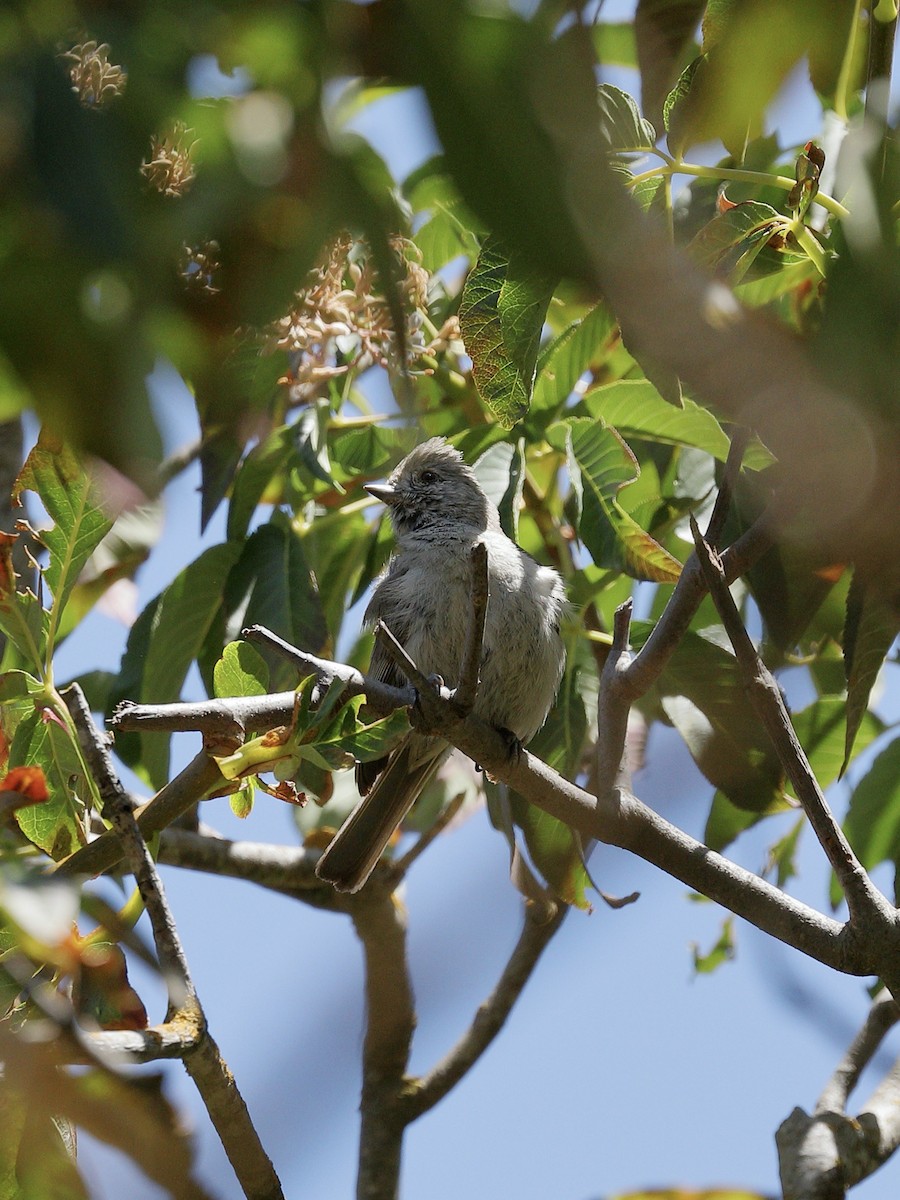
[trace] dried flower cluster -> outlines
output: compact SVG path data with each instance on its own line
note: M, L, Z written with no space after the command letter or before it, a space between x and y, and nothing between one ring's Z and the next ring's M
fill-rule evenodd
M413 255L417 252L410 242L399 237L392 240L392 248L397 256L400 294L406 311L405 361L401 362L398 341L388 304L379 286L369 246L342 233L331 242L318 265L310 273L290 312L269 328L264 345L268 352L287 351L291 360L291 372L282 380L289 388L292 402L304 402L322 382L376 364L391 369L417 370L422 355L433 350L425 344L422 328L427 311L428 274Z
M98 111L113 98L123 93L128 76L123 68L108 61L109 45L91 40L82 43L60 53L59 57L70 63L69 72L73 90L77 95L82 106L92 111Z
M188 291L199 295L210 296L218 294L220 290L216 282L216 277L220 267L219 255L220 251L219 243L211 239L194 247L185 245L179 265L179 275Z
M198 142L189 140L191 131L181 122L176 122L171 131L161 137L154 135L151 139L151 152L149 161L142 162L141 171L155 189L166 196L175 197L184 195L196 177L196 165L192 156Z

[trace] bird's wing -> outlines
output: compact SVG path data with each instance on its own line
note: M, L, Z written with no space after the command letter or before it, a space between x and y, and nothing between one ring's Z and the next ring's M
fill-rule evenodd
M392 563L389 573L376 588L366 611L364 619L366 625L373 625L380 619L384 620L391 632L401 644L407 644L409 637L409 621L400 617L401 607L391 603L392 585L405 573L402 566L396 558ZM396 687L406 687L407 680L381 642L376 639L373 649L368 672L372 678ZM355 770L356 785L361 795L365 797L389 762L389 755L376 760L358 763Z

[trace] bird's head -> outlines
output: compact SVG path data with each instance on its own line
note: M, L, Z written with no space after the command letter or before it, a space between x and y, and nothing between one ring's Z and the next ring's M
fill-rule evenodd
M438 530L451 534L456 529L484 530L497 523L496 510L483 491L472 470L465 462L460 452L441 438L432 438L418 446L397 466L384 485L368 485L365 490L387 505L397 535Z

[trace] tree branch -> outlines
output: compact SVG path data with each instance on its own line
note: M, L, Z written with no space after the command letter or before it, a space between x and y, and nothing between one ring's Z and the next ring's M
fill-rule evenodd
M534 970L543 952L561 925L569 910L562 904L549 919L535 906L525 903L522 931L515 947L494 989L477 1011L469 1028L448 1055L427 1074L410 1085L403 1100L403 1111L408 1124L436 1105L471 1069L501 1030Z
M746 691L770 737L783 767L843 889L853 924L867 923L893 931L898 928L896 911L873 885L829 808L795 732L776 681L762 662L747 632L726 584L720 560L704 540L693 518L691 522L696 548L707 585L734 649ZM891 973L895 986L900 977L894 969Z
M357 1200L395 1200L398 1190L402 1141L406 1121L401 1104L410 1047L416 1020L407 963L405 910L391 894L391 888L374 882L352 897L351 916L364 949L367 1011L363 1056L363 1079L360 1105L361 1123Z
M168 1020L196 1028L200 1038L183 1056L184 1067L195 1083L247 1200L283 1200L283 1193L272 1164L264 1150L244 1102L214 1040L209 1033L177 929L160 878L122 784L115 773L107 747L93 723L89 709L79 686L73 684L64 694L88 766L99 788L103 816L109 820L122 845L129 869L134 876L151 923L157 953L169 988Z
M785 1200L831 1200L845 1196L847 1190L876 1171L900 1146L900 1062L896 1062L868 1101L854 1117L846 1112L848 1097L891 1028L900 1018L900 1009L885 989L876 996L865 1022L819 1098L811 1116L796 1107L776 1132L780 1172Z

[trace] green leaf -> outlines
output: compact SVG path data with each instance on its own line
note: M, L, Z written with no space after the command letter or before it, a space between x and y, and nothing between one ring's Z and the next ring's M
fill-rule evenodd
M691 52L698 23L705 6L705 0L638 0L634 21L634 28L638 63L641 71L641 94L644 111L655 121L662 120L662 105L684 63L685 55Z
M601 118L601 131L608 153L615 154L645 151L653 148L656 141L656 132L652 124L641 116L637 103L629 94L611 84L601 84L598 88L598 102Z
M577 382L591 366L601 361L603 352L615 327L614 317L606 305L599 303L581 319L571 324L549 343L538 358L537 374L532 401L532 412L540 410L555 410L562 406L572 393Z
M732 284L740 283L754 261L774 235L786 228L787 219L768 204L749 200L740 203L718 214L701 229L687 247L687 251L701 266L710 271L727 271ZM796 259L791 255L790 263Z
M517 826L522 829L529 855L538 871L554 893L566 903L586 911L591 907L585 895L590 882L584 867L581 850L577 837L567 825L525 801L513 791L510 795L513 817Z
M242 628L254 624L264 625L293 645L313 653L319 653L326 644L327 632L317 586L304 554L303 542L283 513L276 512L270 521L258 527L244 544L225 584L223 605L227 620L226 637L238 637ZM293 686L297 671L283 660L265 654L275 686Z
M500 442L493 445L474 462L473 469L481 487L498 508L503 531L513 540L517 540L519 511L524 483L525 467L522 440L516 443Z
M241 464L235 478L228 513L227 536L230 541L246 537L249 524L268 487L274 478L284 470L293 453L290 427L284 426L273 432L250 451Z
M594 417L615 428L624 436L634 436L671 445L688 445L705 451L722 462L726 461L731 440L712 414L686 397L681 408L677 408L663 400L654 385L645 380L622 380L615 383L593 389L584 396L583 407ZM745 456L744 465L757 470L772 463L772 456L757 442L753 442Z
M896 610L882 596L880 592L855 574L848 594L844 640L844 654L848 693L846 711L847 720L844 756L841 775L846 768L853 754L855 742L868 706L871 691L886 656L900 627Z
M703 840L710 849L722 852L742 833L755 826L765 818L789 811L792 806L784 794L774 794L768 805L758 811L741 808L734 804L722 790L716 790L706 822Z
M81 758L68 732L60 727L54 719L44 719L44 713L34 712L19 724L10 749L9 766L40 766L46 779L49 798L45 802L17 809L16 818L23 835L57 861L67 857L86 842L84 826L85 800L89 794Z
M675 582L682 566L623 510L617 499L618 492L627 484L639 478L640 469L636 458L616 431L592 420L576 419L561 426L567 439L573 479L581 493L581 508L578 529L581 538L597 565L623 570L634 578L663 582Z
M23 490L31 490L37 495L55 524L52 528L42 532L41 536L49 551L49 561L44 577L54 596L57 622L81 570L94 550L114 523L100 508L94 496L92 484L83 464L71 450L43 434L29 454L16 482L13 496L18 498Z
M735 955L734 924L734 917L728 917L723 922L720 934L716 942L708 952L703 953L695 943L692 948L694 970L699 974L709 974L725 963L733 959Z
M664 126L667 132L667 143L671 152L677 156L684 150L691 136L687 112L688 99L694 79L705 62L704 56L700 55L693 59L682 71L665 100L662 107Z
M178 700L188 671L203 645L211 625L220 607L227 577L239 553L239 546L233 542L209 547L175 579L149 606L152 618L149 624L139 621L132 630L123 662L123 676L133 676L135 670L140 671L139 700L144 703L161 704ZM141 736L141 765L149 781L158 788L168 781L169 735L154 733Z
M237 791L229 794L229 805L235 816L242 820L247 818L252 811L254 800L254 786L249 782Z
M19 661L16 665L28 666L37 676L43 676L44 666L44 650L47 644L49 618L32 592L16 592L18 580L11 550L17 539L15 534L0 534L0 628L18 651Z
M629 22L610 22L596 21L591 28L594 46L598 60L601 64L632 68L637 68L637 51L634 26Z
M530 405L542 328L555 281L531 269L516 255L510 256L497 238L487 239L466 281L460 304L459 319L466 350L472 360L473 376L480 395L502 425L509 429L527 413Z
M782 770L767 734L748 699L734 655L713 640L718 631L713 630L706 634L688 632L674 651L656 685L664 711L685 742L702 773L738 807L757 813L772 812L772 805L783 801ZM642 645L652 627L649 622L635 622L632 631L634 645Z
M823 696L797 713L792 714L792 722L820 787L824 790L839 778L845 769L845 721L848 705L842 698L834 696ZM867 710L862 713L856 736L856 752L861 752L885 731L884 723L873 713Z
M268 667L259 653L250 643L243 641L234 641L225 646L222 657L216 665L214 671L214 696L222 698L266 695L268 687Z
M851 843L865 868L869 870L885 861L900 865L900 738L895 738L875 759L869 771L860 781L852 793L844 828Z

